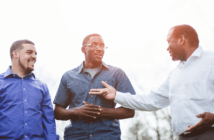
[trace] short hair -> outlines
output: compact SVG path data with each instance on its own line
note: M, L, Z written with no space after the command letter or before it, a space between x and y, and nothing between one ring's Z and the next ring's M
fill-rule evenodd
M85 37L83 41L82 46L83 46L89 41L90 37L97 36L101 37L102 36L96 33L92 33L94 34L90 34Z
M174 29L173 36L174 34L174 37L178 38L182 35L189 41L190 45L194 46L198 46L199 45L199 41L197 32L196 31L192 26L185 24L181 25L178 25L171 28L171 29L169 30Z
M23 48L23 44L30 44L35 45L32 41L26 39L22 40L18 40L14 42L11 46L10 51L10 56L12 60L13 56L12 52L15 50L22 50Z

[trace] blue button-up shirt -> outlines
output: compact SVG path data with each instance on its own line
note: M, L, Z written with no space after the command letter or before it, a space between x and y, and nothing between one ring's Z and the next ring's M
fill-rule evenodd
M33 73L31 73L22 78L17 75L12 73L10 66L5 73L0 74L0 139L7 140L54 140L58 139L58 135L56 135L56 131L54 114L50 96L47 86L43 83L37 79L35 77Z
M107 83L125 94L125 92L129 92L132 94L136 94L128 78L124 72L119 68L114 67L103 63L100 71L92 78L88 73L83 71L83 62L80 66L72 70L68 71L63 75L55 98L54 103L65 107L69 105L69 108L79 107L83 105L83 101L97 105L107 108L114 108L116 104L112 101L106 100L102 96L96 95L89 95L88 92L93 88L105 88L100 81L107 81ZM65 139L88 139L92 140L93 139L100 140L104 139L105 140L116 140L120 139L121 134L119 122L117 119L113 120L105 119L101 119L94 122L86 122L80 118L77 120L71 120L71 124L65 128L65 133L64 135Z

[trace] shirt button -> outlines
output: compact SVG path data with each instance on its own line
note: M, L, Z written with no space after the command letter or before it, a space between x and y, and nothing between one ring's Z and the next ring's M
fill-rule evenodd
M93 97L93 95L90 96Z
M90 76L90 74L87 75Z
M90 134L90 137L92 137L92 134Z
M27 113L27 111L24 112Z
M93 84L90 85L93 86Z
M27 135L24 136L27 137Z
M27 125L27 124L28 123L24 124Z
M25 101L26 101L26 100L25 99Z
M75 85L78 86L78 84Z
M90 122L91 124L93 123L91 122Z
M22 89L25 90L25 88Z
M15 73L13 76L15 77Z

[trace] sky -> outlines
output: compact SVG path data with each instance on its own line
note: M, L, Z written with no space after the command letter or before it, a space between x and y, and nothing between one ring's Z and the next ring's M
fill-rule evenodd
M137 93L141 94L143 88L146 93L153 88L157 87L161 84L168 74L179 63L172 61L167 50L167 44L166 37L169 29L175 25L184 24L188 24L194 27L198 33L201 47L206 50L214 51L214 4L213 0L151 0L110 0L106 1L96 0L14 0L3 1L0 1L0 47L0 60L1 64L0 69L0 73L5 72L8 67L11 63L9 52L10 47L13 42L20 39L28 39L34 42L38 53L35 69L36 76L47 84L50 90L52 100L53 100L61 78L63 73L78 66L84 59L84 55L81 51L81 46L83 38L87 35L93 33L98 33L103 37L105 44L109 47L105 51L103 61L108 64L122 68L130 78Z

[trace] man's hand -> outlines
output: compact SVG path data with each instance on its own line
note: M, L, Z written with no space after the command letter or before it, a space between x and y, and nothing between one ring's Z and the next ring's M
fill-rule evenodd
M101 107L97 105L91 104L84 101L82 102L85 104L80 107L76 107L74 110L76 115L80 117L83 117L85 119L96 119L99 114L100 116Z
M191 132L202 129L202 128L211 127L214 123L214 114L213 114L209 112L205 112L205 113L197 115L195 115L199 118L201 118L201 121L196 124L197 125L192 126L188 126L189 128L190 129L186 129L185 132Z
M110 100L114 100L116 95L116 91L115 88L114 88L106 83L107 82L102 81L101 83L107 88L97 89L91 89L89 93L89 94L100 95L104 96L106 99Z

